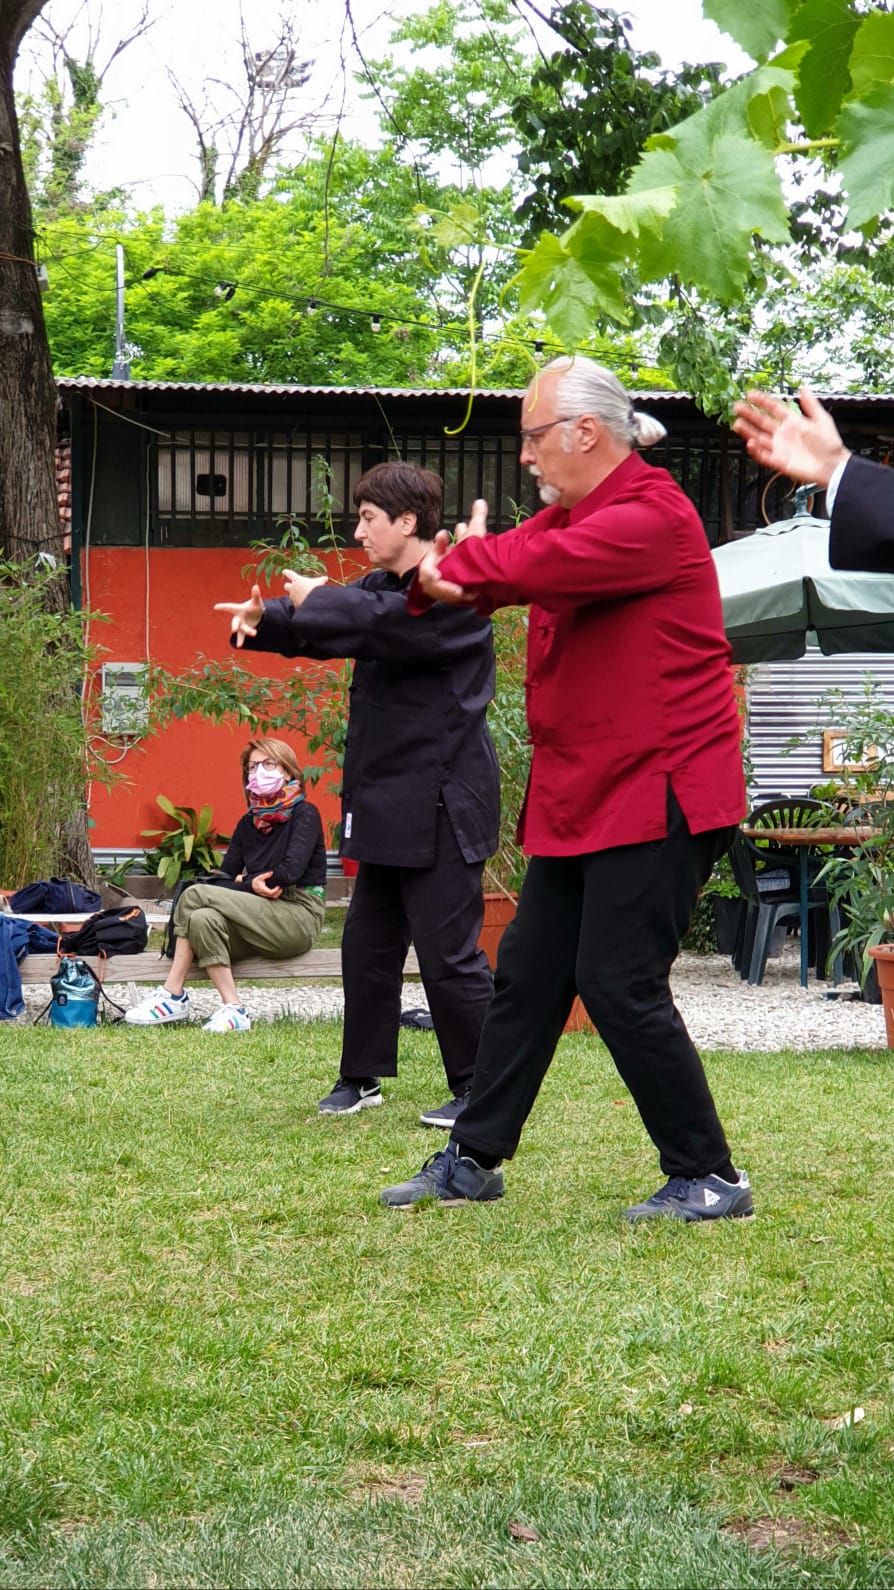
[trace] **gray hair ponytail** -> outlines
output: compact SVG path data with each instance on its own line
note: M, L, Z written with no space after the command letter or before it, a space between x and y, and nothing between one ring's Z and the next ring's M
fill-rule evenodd
M635 409L624 387L612 372L587 357L579 355L554 359L544 368L561 373L557 388L560 408L574 416L588 414L594 416L620 444L634 448L643 448L653 445L667 434L665 426L652 416Z

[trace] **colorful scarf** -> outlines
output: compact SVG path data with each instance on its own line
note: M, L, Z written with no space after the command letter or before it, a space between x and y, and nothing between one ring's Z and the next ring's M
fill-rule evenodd
M274 824L287 821L296 805L306 798L298 780L294 779L287 782L277 794L265 797L248 792L249 810L256 828L263 833L270 832Z

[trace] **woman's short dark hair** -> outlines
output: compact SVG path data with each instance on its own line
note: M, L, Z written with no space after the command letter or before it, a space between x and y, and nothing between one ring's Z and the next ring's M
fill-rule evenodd
M376 464L361 476L353 491L354 506L359 507L363 501L370 502L384 511L392 521L404 513L410 512L416 515L416 536L423 541L433 540L442 525L442 509L443 493L441 478L431 471L403 461L393 461Z

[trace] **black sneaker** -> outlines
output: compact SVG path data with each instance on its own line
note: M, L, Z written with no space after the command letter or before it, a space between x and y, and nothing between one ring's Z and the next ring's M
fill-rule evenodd
M730 1183L713 1174L703 1178L673 1177L649 1199L626 1210L625 1215L630 1222L661 1217L670 1217L692 1222L724 1218L740 1218L753 1216L754 1208L749 1179L746 1171L739 1171L736 1182Z
M504 1182L501 1170L486 1170L468 1156L458 1156L454 1145L448 1144L447 1149L434 1155L427 1160L418 1174L405 1183L387 1188L380 1196L380 1202L393 1208L406 1208L427 1199L436 1200L448 1206L455 1205L468 1201L494 1201L504 1195Z
M379 1079L373 1078L345 1079L340 1076L330 1094L320 1101L318 1107L318 1113L340 1115L358 1113L361 1109L382 1105L383 1099Z
M419 1117L420 1123L425 1126L438 1127L450 1131L468 1103L471 1089L467 1088L453 1097L444 1104L426 1111Z

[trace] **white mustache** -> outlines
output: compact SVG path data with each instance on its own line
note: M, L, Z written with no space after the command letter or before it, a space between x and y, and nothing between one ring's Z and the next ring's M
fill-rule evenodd
M538 466L533 464L528 466L529 472L537 483L539 495L546 506L554 506L559 502L561 495L560 489L543 481L542 473Z

